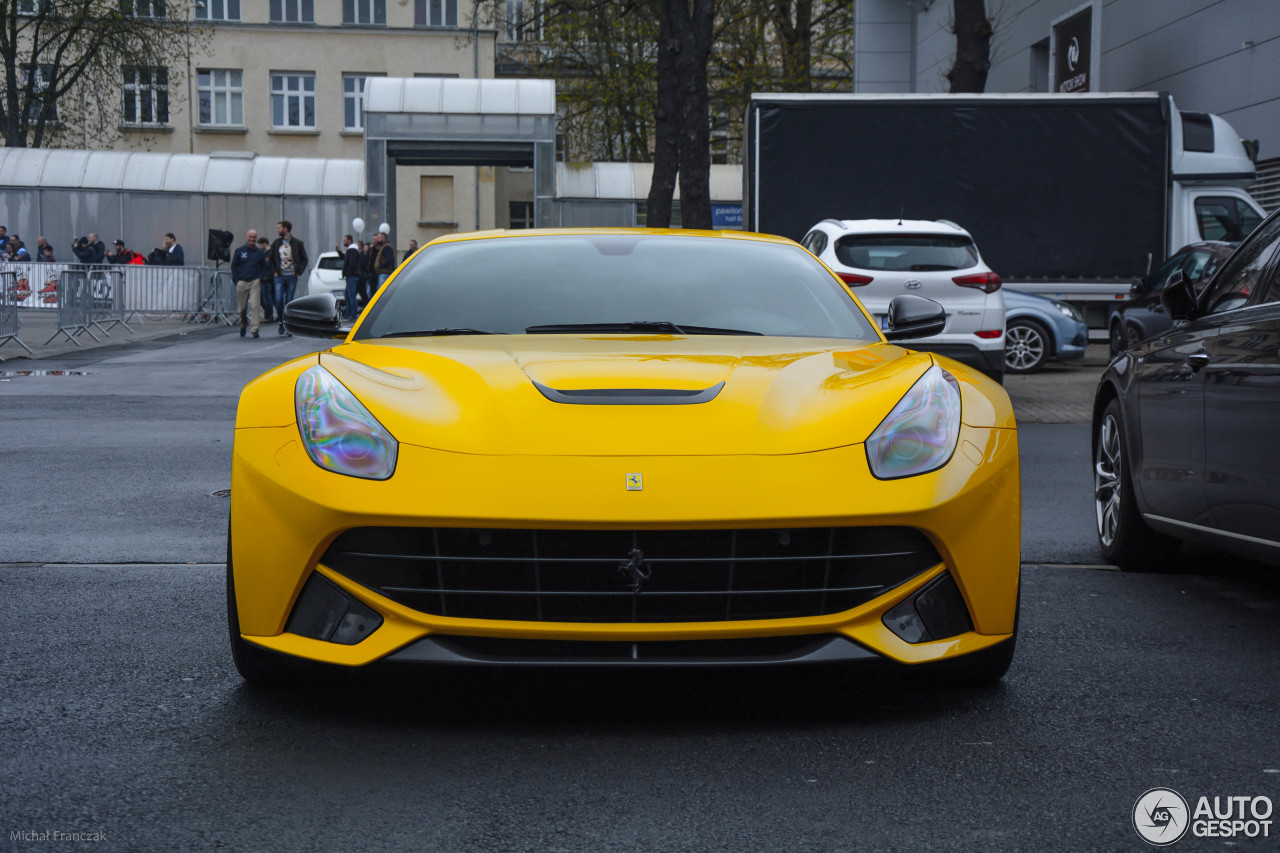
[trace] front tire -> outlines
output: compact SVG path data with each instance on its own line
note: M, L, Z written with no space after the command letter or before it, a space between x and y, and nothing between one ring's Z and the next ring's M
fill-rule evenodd
M1006 330L1005 355L1005 371L1010 374L1032 374L1040 371L1049 359L1052 339L1047 329L1041 324L1033 320L1020 318L1009 322Z
M1094 476L1096 528L1102 553L1108 561L1127 571L1150 571L1167 567L1177 557L1178 541L1152 530L1142 518L1136 502L1129 467L1121 408L1118 398L1107 403L1094 436Z

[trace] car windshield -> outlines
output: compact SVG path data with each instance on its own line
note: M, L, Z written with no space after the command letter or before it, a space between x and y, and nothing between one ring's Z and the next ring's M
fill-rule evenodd
M978 257L970 238L960 235L867 234L845 236L838 241L835 248L836 257L841 264L858 269L894 271L946 271L970 268L977 263Z
M847 292L820 263L800 247L752 240L670 235L602 233L577 235L549 234L440 243L426 247L397 275L363 321L355 339L369 339L442 329L521 334L534 327L564 327L592 323L597 329L562 329L567 334L672 334L677 326L689 334L742 334L875 340L877 335ZM534 331L557 333L555 328Z

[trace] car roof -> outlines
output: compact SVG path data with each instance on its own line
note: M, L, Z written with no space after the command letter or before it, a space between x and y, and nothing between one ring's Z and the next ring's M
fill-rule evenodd
M894 233L962 235L972 237L967 231L955 223L944 220L933 221L927 220L884 219L862 219L858 220L823 220L839 227L847 234L875 234Z

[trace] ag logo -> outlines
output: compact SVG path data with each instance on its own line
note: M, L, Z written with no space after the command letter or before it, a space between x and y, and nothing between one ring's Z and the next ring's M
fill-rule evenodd
M1186 801L1177 792L1167 788L1153 788L1144 793L1135 803L1132 816L1133 826L1143 840L1152 845L1161 847L1174 844L1184 836L1188 828L1190 815Z
M1080 45L1077 37L1072 37L1067 53L1068 66L1071 71L1075 71L1080 55Z

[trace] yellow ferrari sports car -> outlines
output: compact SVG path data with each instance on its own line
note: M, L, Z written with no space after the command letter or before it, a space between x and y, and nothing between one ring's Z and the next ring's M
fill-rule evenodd
M292 333L340 338L331 349L289 362L257 378L242 391L236 423L227 568L228 621L235 662L246 681L272 682L294 674L300 659L345 668L372 664L686 666L894 662L985 683L1001 678L1014 655L1019 595L1020 490L1016 424L1005 390L975 370L892 342L938 333L947 320L938 303L903 294L877 323L831 270L790 240L753 234L621 229L471 233L437 239L399 267L352 327L343 326L332 294L292 301L283 318Z

